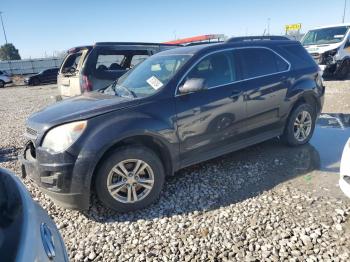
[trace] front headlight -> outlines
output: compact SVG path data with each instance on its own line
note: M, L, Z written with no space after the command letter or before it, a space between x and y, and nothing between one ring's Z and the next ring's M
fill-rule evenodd
M56 153L62 152L69 148L81 135L85 129L88 121L78 121L58 126L52 129L45 135L44 140L42 144L42 147L46 148L55 152Z
M340 170L340 175L342 176L346 176L344 175L350 176L350 139L349 139L344 148L341 161Z

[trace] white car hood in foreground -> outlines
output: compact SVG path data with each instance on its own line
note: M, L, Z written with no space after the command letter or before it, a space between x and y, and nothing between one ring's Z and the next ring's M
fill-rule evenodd
M339 185L344 194L350 198L350 139L349 139L346 144L344 148L342 157L341 161L340 170L340 176Z

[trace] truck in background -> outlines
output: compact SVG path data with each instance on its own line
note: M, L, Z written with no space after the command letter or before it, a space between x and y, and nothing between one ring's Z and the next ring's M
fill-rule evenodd
M343 79L347 78L350 72L350 23L348 24L342 24L319 27L308 31L301 40L301 43L319 65L325 77L329 76L339 79Z

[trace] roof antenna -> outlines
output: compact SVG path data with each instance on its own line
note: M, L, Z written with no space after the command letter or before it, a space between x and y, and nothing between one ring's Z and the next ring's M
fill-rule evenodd
M342 20L342 23L346 22L345 21L346 12L347 0L344 0L344 8Z

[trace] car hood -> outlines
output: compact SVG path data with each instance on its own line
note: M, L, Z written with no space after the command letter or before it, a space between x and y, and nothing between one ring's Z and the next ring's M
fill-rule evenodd
M30 116L27 121L27 126L28 126L36 130L43 129L47 129L53 126L67 122L86 119L99 115L131 106L137 104L139 100L130 98L123 98L96 92L90 92L83 95L61 101L47 107Z

